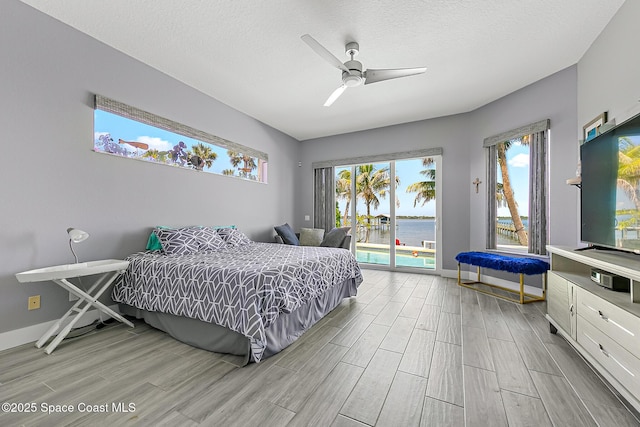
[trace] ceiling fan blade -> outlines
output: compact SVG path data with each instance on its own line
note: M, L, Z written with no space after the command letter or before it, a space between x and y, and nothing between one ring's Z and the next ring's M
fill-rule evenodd
M413 68L391 69L369 69L365 71L365 85L368 84L397 78L420 74L426 72L426 67L421 67L419 68Z
M319 55L328 62L335 67L344 71L349 72L349 69L336 57L323 46L312 37L308 33L300 37L306 43Z
M347 89L347 85L342 85L333 92L327 100L323 106L327 107L331 106L340 95Z

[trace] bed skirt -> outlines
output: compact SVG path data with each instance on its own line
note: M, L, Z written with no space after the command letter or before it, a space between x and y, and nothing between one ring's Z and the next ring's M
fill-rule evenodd
M165 332L174 338L192 346L214 352L231 354L245 357L244 365L252 361L249 339L241 334L219 325L198 320L166 313L145 311L126 304L119 303L120 313L142 319L151 326ZM302 334L335 308L344 298L355 296L357 292L357 285L354 279L348 279L340 285L329 289L325 293L301 306L292 312L281 314L272 325L265 330L267 342L263 359L278 353L299 338Z

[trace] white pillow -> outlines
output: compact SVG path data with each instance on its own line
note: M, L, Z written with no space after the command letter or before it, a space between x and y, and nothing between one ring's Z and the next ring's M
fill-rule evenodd
M322 241L323 241L324 237L325 229L305 228L301 228L300 235L300 245L305 246L319 246Z

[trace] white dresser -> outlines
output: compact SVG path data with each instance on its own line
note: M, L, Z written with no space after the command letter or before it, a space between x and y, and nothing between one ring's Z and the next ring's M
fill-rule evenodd
M547 307L547 318L550 322L552 331L556 330L570 342L616 389L616 390L640 412L640 255L612 251L596 250L576 251L569 247L547 246L551 263L551 270L548 274ZM599 269L631 279L631 293L617 292L602 287L591 280L591 268Z

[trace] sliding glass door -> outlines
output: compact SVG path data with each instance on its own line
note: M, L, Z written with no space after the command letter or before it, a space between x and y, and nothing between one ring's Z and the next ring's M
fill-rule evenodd
M356 256L359 262L390 266L390 195L392 182L390 174L390 163L377 163L375 164L361 164L355 166L355 211L356 225L355 229L357 237L356 242Z
M416 268L436 271L437 250L438 246L437 229L438 170L439 156L342 166L335 167L336 193L336 226L350 227L354 242L355 256L360 263L391 268Z
M395 170L397 179L402 183L399 189L397 197L399 202L396 209L395 224L396 235L395 242L395 266L414 267L425 269L435 269L437 240L436 233L436 194L436 159L432 157L427 158L400 160L395 162Z

